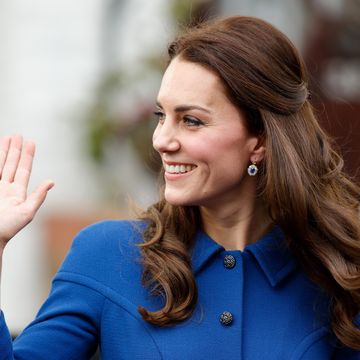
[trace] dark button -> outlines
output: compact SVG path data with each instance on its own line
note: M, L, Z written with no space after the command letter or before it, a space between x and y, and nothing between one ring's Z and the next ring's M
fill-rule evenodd
M233 316L230 312L226 311L225 311L221 314L220 318L220 322L224 325L230 325L233 320Z
M234 256L232 255L226 255L224 258L224 266L228 269L230 269L234 268L235 264L236 264L236 260Z

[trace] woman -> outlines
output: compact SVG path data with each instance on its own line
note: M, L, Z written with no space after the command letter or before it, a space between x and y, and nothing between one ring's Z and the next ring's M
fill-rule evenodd
M162 199L147 210L139 222L109 221L94 225L82 231L74 241L72 248L54 280L51 293L34 321L12 345L2 318L0 351L3 359L88 359L99 343L103 359L218 359L233 358L258 359L360 359L360 330L354 321L359 313L360 295L360 261L359 188L343 174L341 159L331 147L329 140L319 126L309 103L305 68L296 50L285 36L266 22L250 17L234 17L207 23L184 33L169 46L170 61L163 78L157 101L158 124L153 137L153 145L163 161L164 190ZM26 198L26 191L33 154L33 144L22 146L21 137L3 141L2 180L3 191L2 240L3 245L33 217L53 183L45 181L38 191Z

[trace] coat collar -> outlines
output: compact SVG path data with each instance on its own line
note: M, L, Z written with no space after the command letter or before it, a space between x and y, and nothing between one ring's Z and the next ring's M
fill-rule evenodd
M278 226L274 226L269 232L256 242L245 247L243 252L252 254L267 278L271 286L275 287L279 283L295 270L296 266L295 261L286 244L282 230ZM196 236L194 247L192 253L192 262L193 270L195 274L201 270L213 256L221 252L226 251L221 245L217 243L205 233L203 231L199 231Z

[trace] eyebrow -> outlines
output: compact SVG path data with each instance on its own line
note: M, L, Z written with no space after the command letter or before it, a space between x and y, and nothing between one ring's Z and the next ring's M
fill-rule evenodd
M207 109L197 105L179 105L175 107L174 111L177 112L183 112L191 110L198 110L203 111L207 113L211 114L211 111ZM163 109L162 104L161 106L160 102L156 101L156 105L160 108Z

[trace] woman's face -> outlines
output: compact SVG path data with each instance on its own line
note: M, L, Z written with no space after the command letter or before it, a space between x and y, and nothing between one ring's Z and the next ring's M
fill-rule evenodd
M174 205L187 205L212 206L226 202L238 200L243 188L244 178L248 176L246 170L250 161L261 161L255 149L258 143L258 138L249 134L245 126L245 121L241 113L227 98L222 84L218 76L206 68L198 64L175 58L168 67L163 77L157 100L159 121L153 135L153 146L161 156L165 172L165 200Z

